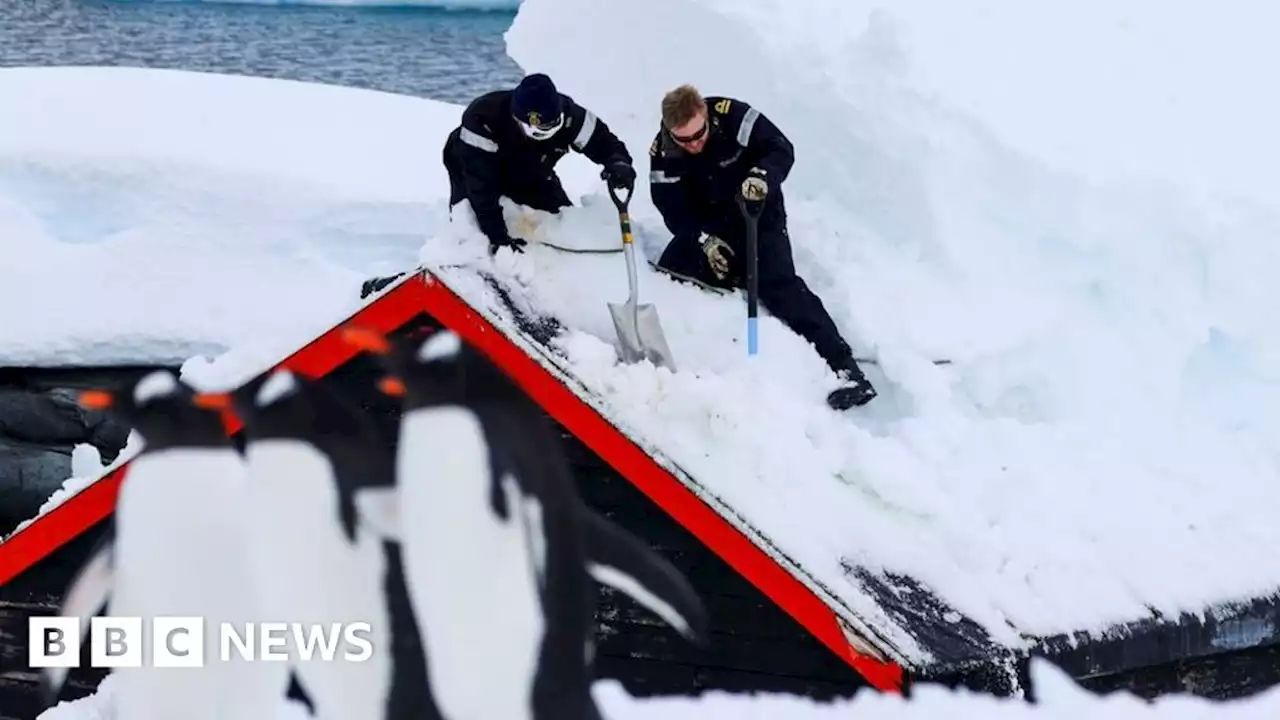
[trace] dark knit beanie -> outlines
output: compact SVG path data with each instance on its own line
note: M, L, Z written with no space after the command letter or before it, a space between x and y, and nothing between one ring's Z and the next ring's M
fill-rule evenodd
M539 73L526 76L514 90L512 98L512 114L521 121L535 126L553 123L560 117L563 109L561 96L551 79L547 75Z

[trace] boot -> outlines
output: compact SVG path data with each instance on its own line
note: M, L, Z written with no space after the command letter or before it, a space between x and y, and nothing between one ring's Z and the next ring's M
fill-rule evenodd
M841 386L830 392L827 397L827 402L831 408L840 411L867 404L877 396L877 392L861 371L855 367L838 370L837 373Z

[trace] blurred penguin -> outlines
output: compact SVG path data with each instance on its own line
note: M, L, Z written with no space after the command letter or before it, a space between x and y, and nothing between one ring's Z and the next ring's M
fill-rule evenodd
M417 628L404 589L398 547L360 525L356 505L385 502L394 485L393 437L386 437L359 405L322 381L309 380L286 369L277 369L232 394L235 408L245 423L245 455L249 467L259 578L274 616L303 623L370 623L372 656L360 661L310 659L290 640L290 662L317 718L339 720L353 718L434 720L439 717L429 692Z
M228 403L224 395L198 394L166 370L146 374L124 391L88 391L81 396L82 407L111 411L143 437L144 447L132 460L119 490L112 530L78 574L65 596L62 614L78 616L85 625L106 606L112 616L142 616L143 634L139 667L116 667L115 717L137 720L230 720L234 718L267 717L279 709L289 682L284 665L243 660L234 650L227 661L220 660L218 627L226 621L240 628L261 618L262 610L250 568L245 519L247 479L243 462L227 435L223 415ZM155 667L150 619L159 616L201 617L204 621L203 637L169 638L172 648L203 655L203 667ZM65 679L65 670L53 669L47 678L55 698Z
M421 343L401 344L357 328L346 330L347 340L383 357L389 372L381 388L402 398L403 408L397 457L397 502L377 525L401 538L409 587L430 663L429 674L440 709L449 719L528 718L535 720L595 720L601 716L591 694L595 597L591 576L629 593L693 640L705 638L706 617L701 602L681 576L640 542L592 514L579 499L557 436L541 413L509 380L451 331L439 331Z

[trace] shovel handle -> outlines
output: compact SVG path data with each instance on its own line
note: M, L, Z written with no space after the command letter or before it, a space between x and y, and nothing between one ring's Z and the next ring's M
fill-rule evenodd
M607 184L607 189L611 199L620 212L626 212L631 197L634 191L634 187L628 188L624 197L619 197L617 190L614 186Z
M762 213L765 204L765 200L748 200L739 192L735 197L737 203L744 217L750 220L757 220Z
M758 219L763 206L763 202L750 202L739 194L737 200L746 228L746 250L745 267L747 298L747 334L748 356L757 355L758 347Z
M625 196L619 197L617 190L611 185L607 185L607 189L611 199L618 211L621 230L624 245L631 245L633 242L633 233L630 220L628 208L629 202L634 191L634 188L627 188Z

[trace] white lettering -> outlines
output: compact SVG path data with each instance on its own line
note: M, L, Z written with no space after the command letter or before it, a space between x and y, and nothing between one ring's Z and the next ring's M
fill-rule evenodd
M322 626L315 624L304 630L300 624L295 624L292 629L295 642L298 647L301 658L310 661L314 653L314 648L317 642L320 646L322 659L326 661L332 661L335 655L338 641L342 633L340 623L331 623L330 628L332 635L327 634ZM302 634L306 633L305 640Z
M255 628L254 623L245 623L243 635L237 628L235 624L225 622L220 629L220 659L224 662L230 661L231 653L231 646L235 645L241 660L253 660L255 653Z
M271 653L270 648L275 647L282 648L286 647L288 639L286 635L290 624L275 622L260 623L261 654L260 658L264 660L288 660L289 656L288 651L282 651L278 653Z
M347 661L362 662L369 660L373 654L373 646L368 636L372 633L371 627L368 623L358 622L346 625L343 635L348 645L359 647L359 652L348 651L344 657Z

